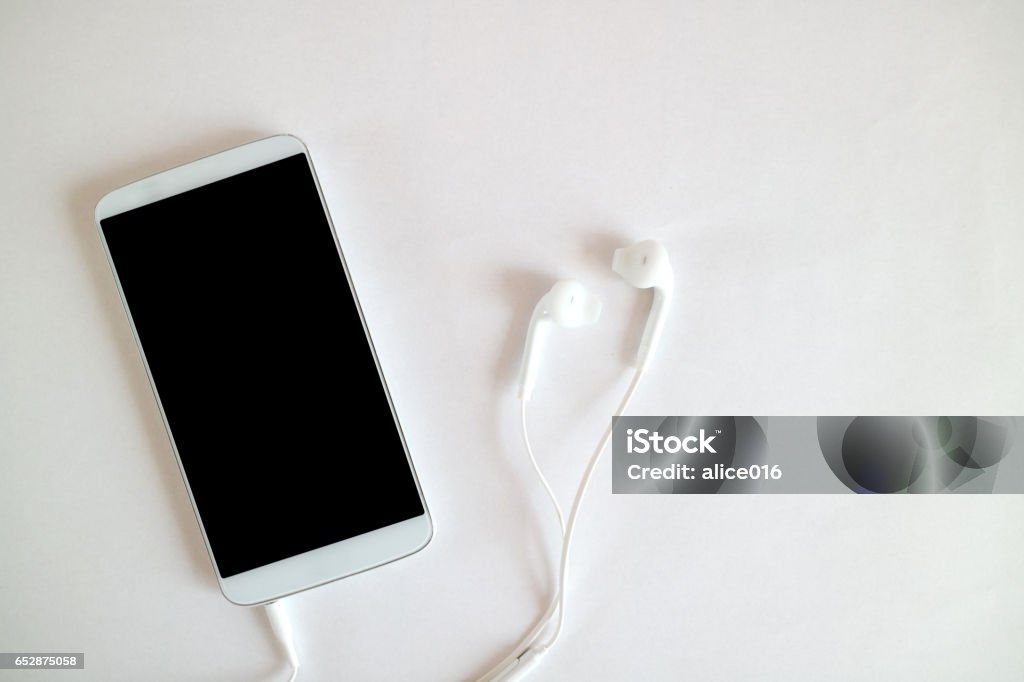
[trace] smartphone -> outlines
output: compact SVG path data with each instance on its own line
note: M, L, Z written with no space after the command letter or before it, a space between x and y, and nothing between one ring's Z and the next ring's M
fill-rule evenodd
M152 176L108 193L97 205L95 215L100 236L223 594L241 606L260 604L410 555L426 546L433 534L432 523L307 147L295 136L279 135L237 147Z

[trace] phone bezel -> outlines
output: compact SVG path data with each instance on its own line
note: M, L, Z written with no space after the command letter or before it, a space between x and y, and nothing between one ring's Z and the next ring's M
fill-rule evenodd
M433 525L397 414L334 226L329 213L309 151L301 140L291 135L277 135L220 152L148 177L111 191L98 202L95 212L96 226L127 318L155 398L221 591L228 600L238 605L257 605L364 571L413 554L427 545L433 534ZM352 294L424 511L423 515L226 578L221 576L167 419L101 226L104 219L300 153L306 158Z

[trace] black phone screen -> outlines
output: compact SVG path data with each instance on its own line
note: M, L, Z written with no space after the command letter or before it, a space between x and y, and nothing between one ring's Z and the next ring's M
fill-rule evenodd
M220 574L227 577L421 515L425 512L307 157L301 153L102 220L101 228L161 405Z

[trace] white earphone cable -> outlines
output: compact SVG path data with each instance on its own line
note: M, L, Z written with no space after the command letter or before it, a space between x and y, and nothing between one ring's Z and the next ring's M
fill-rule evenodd
M527 400L523 399L520 401L521 409L521 427L523 443L531 464L536 475L553 506L558 519L561 536L564 536L565 530L565 524L564 515L560 504L554 492L539 465L534 454L528 432L527 417Z
M521 417L523 441L532 466L554 507L562 530L562 547L559 572L558 587L545 613L507 656L483 676L479 680L511 680L519 669L517 665L531 651L539 655L547 651L559 637L564 626L565 593L572 540L581 505L598 462L611 437L612 429L610 424L603 435L585 470L576 494L567 525L559 502L537 462L529 438L526 419L526 401L521 401ZM638 368L614 415L619 416L627 409L639 386L644 370ZM554 618L557 609L558 615L556 629L551 638L546 644L534 646L537 639Z
M506 657L480 678L481 681L498 679L505 675L525 650L529 649L546 626L551 622L558 604L557 592L552 598L546 611L533 627L517 644ZM532 448L527 421L527 408L528 400L522 398L520 402L521 432L524 447L534 471L553 506L559 523L560 538L564 538L565 526L564 515L559 502L545 475L539 465Z
M563 540L557 596L558 604L558 619L556 628L550 640L544 645L545 649L550 648L561 634L565 620L565 597L567 586L571 547L577 520L582 503L588 489L594 471L612 436L613 424L610 420L608 425L597 447L592 455L585 471L570 511ZM620 416L625 412L637 390L644 373L643 367L639 367L613 416Z
M300 663L295 646L292 626L284 599L279 599L264 606L273 631L285 652L292 669L288 682L295 682L299 671Z

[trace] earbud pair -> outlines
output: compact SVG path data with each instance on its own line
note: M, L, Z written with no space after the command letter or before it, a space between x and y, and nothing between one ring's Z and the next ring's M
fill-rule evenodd
M567 279L558 281L540 300L535 307L527 336L520 378L520 398L525 401L530 399L538 374L544 347L552 324L568 329L591 325L599 319L602 301L577 280ZM674 276L666 249L657 240L647 240L615 251L612 261L612 269L631 285L643 289L653 288L654 295L650 314L637 352L636 365L639 372L645 370L656 347L671 300L674 283Z

